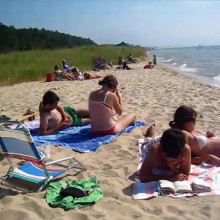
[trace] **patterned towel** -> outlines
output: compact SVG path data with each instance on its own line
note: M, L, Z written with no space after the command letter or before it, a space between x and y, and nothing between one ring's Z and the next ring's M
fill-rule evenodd
M198 178L204 181L209 184L211 188L211 192L195 193L178 193L174 194L170 193L166 193L166 196L170 196L175 198L184 197L188 196L186 197L197 195L197 196L216 195L220 195L220 167L215 167L211 165L205 164L204 163L198 166L196 165L191 165L190 175L188 181L191 183L189 184L193 183L194 179ZM134 200L143 199L149 199L158 196L158 181L154 181L146 183L141 183L137 178L136 181L133 186L133 192L132 196ZM139 139L138 141L139 151L140 157L137 172L138 173L141 167L143 162L147 156L147 153L142 146L143 140L144 139ZM163 170L158 170L158 173L163 174L165 174Z

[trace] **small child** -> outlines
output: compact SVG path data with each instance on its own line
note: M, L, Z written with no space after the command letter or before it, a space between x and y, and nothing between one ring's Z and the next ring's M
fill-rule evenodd
M156 65L157 65L157 60L156 55L153 55L153 64Z

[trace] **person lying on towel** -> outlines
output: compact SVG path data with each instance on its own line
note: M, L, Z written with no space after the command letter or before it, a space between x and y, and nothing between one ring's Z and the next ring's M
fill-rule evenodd
M169 129L165 131L160 139L152 139L148 142L146 146L148 150L148 154L146 158L141 167L139 175L139 180L142 182L146 182L162 180L176 181L180 181L187 180L190 172L191 158L191 151L189 145L186 144L185 136L183 132L179 130L175 129ZM171 171L171 175L157 175L154 171L156 167L165 170Z
M60 99L57 94L52 91L48 91L44 94L43 99L40 103L39 107L40 119L40 134L43 135L50 135L55 133L60 130L64 129L71 126L82 126L82 125L90 123L89 115L89 111L85 109L76 110L72 107L65 107L63 108L58 105L58 103Z

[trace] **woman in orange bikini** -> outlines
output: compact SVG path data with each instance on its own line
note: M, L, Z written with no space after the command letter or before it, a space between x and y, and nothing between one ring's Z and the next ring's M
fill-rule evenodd
M117 88L118 83L116 79L113 75L108 75L102 80L98 82L102 87L101 89L91 92L89 98L89 110L91 119L92 133L97 134L101 134L105 135L108 134L114 134L119 132L123 130L128 126L135 123L136 119L136 115L132 114L121 116L123 111L122 106L121 100L121 96L118 91ZM113 116L113 109L117 113ZM120 116L120 118L117 117Z

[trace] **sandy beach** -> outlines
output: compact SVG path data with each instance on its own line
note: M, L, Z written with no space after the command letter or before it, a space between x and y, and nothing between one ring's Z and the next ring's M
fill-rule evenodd
M177 107L183 104L192 106L198 112L197 131L204 131L210 130L220 135L219 117L220 113L220 99L219 101L220 88L215 87L201 83L196 80L161 67L157 67L151 70L142 69L146 62L136 64L131 64L132 70L116 71L112 70L100 72L101 75L113 74L117 77L119 84L118 88L122 95L122 99L124 110L123 114L136 113L138 120L143 120L147 122L146 127L139 127L129 133L124 134L115 139L110 143L101 147L96 154L88 153L81 154L62 147L52 147L52 158L54 159L70 155L74 155L86 165L88 170L75 176L64 176L62 180L75 180L95 176L99 177L99 182L104 193L104 198L94 205L78 210L65 211L60 208L53 208L49 207L45 200L45 192L29 194L17 194L7 188L0 186L0 207L1 219L20 219L24 220L33 219L51 219L55 220L68 219L80 220L93 219L153 219L219 219L220 197L216 196L196 197L177 199L162 197L148 200L134 201L131 196L132 192L133 176L136 171L139 157L138 152L137 139L142 138L147 126L155 121L159 133L168 128L168 122L172 120L173 114ZM73 106L77 108L84 108L88 106L88 98L90 91L99 88L98 83L98 78L94 80L76 81L45 82L40 81L0 87L0 114L9 116L14 119L19 118L28 108L32 108L36 112L38 112L38 107L43 95L47 90L51 89L57 93L61 99L60 106ZM7 172L8 166L7 160L0 154L0 175L2 177Z

